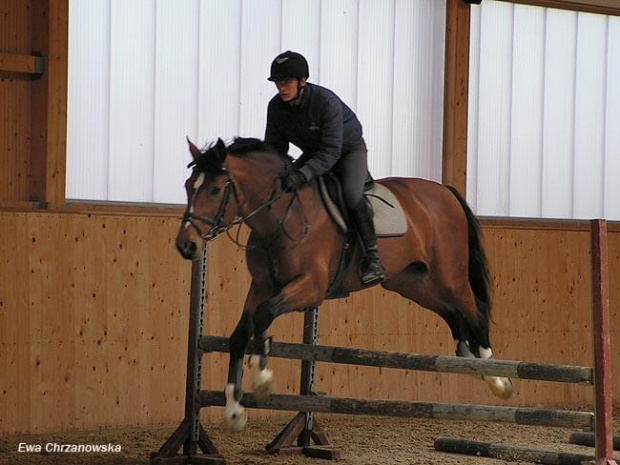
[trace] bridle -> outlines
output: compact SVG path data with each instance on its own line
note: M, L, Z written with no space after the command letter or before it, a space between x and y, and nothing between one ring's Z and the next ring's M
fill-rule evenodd
M223 232L224 232L232 226L222 224L230 199L231 193L234 189L234 185L229 176L228 176L224 191L223 197L216 214L214 218L194 213L190 211L186 211L181 219L183 223L187 222L193 227L203 240L210 241ZM201 223L211 226L211 229L207 235L203 235L202 231L197 224L195 220L199 221ZM192 205L198 189L192 199Z
M230 223L225 225L223 221L230 199L232 193L238 198L235 185L230 177L228 170L225 170L227 177L224 193L216 214L214 218L194 213L190 211L186 211L181 219L183 223L187 222L199 235L203 240L208 242L213 240L223 232L227 233L232 242L243 248L248 249L248 245L241 244L239 241L239 231L235 239L230 235L229 231L236 226L240 226L263 210L272 206L284 194L284 190L276 194L274 189L271 194L269 200L264 203L246 215L237 218ZM283 218L277 221L278 229L270 238L269 243L277 236L277 232L282 231L292 242L300 242L307 236L309 229L309 223L298 194L296 190L292 195ZM298 238L293 237L287 230L285 225L296 199L297 199L302 210L304 225L302 236ZM210 232L204 235L197 222L211 226ZM190 205L193 204L197 190L191 200Z

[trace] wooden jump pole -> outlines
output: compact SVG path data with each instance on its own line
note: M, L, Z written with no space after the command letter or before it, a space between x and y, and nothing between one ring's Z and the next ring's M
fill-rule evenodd
M607 225L605 220L598 219L590 221L592 312L595 406L594 433L576 433L571 436L571 442L583 444L587 441L595 444L595 456L591 457L518 447L502 444L484 443L453 438L438 438L435 442L435 449L440 451L498 458L510 461L520 461L525 460L546 464L579 464L592 461L597 465L617 465L613 455L614 443L612 417L611 356L609 328L609 314Z
M569 438L569 442L573 444L594 447L595 445L596 436L594 432L581 431L572 433ZM620 451L620 436L613 436L612 441L614 450Z
M294 411L310 411L320 413L349 414L454 420L485 421L512 423L521 425L575 428L590 428L593 421L593 414L589 412L546 410L531 408L485 406L472 404L450 404L402 401L371 400L352 398L327 397L312 395L272 395L261 401L256 400L252 394L244 394L242 402L246 408ZM219 391L201 391L198 397L201 406L225 406L226 402L224 394Z
M594 458L593 456L536 449L499 443L480 442L453 438L440 437L434 440L434 447L437 451L475 456L480 457L488 457L506 461L523 462L530 462L548 465L580 465L583 463L591 462Z
M269 355L271 357L377 367L402 369L420 371L499 376L524 379L572 383L587 385L593 385L593 368L585 367L490 359L486 360L451 356L436 356L341 347L272 342ZM200 348L205 352L228 352L228 338L216 336L203 336L200 341Z

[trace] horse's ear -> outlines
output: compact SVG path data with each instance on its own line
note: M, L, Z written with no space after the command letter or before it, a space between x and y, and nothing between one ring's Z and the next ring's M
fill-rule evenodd
M226 157L227 151L226 146L222 139L218 138L215 148L216 148L216 153L220 163L223 163Z
M195 160L201 156L202 152L190 141L189 137L186 137L189 147L190 152L194 160Z

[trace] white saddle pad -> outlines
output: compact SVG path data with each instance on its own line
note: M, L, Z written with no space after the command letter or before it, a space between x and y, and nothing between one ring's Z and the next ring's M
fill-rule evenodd
M376 234L379 237L401 236L407 231L407 222L401 204L393 193L386 187L379 183L375 182L372 189L364 193L367 199L369 200L374 212L374 222ZM323 199L328 210L334 220L345 233L347 229L346 224L338 207L331 199L328 194L323 178L319 178L320 189Z

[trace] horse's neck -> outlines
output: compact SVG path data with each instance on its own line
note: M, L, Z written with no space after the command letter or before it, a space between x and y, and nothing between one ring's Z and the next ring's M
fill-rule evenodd
M242 186L240 194L240 207L239 216L244 217L251 216L246 223L252 230L256 237L270 240L284 229L290 237L304 237L306 233L303 232L311 218L315 217L315 210L322 205L317 182L313 181L307 185L293 197L289 194L280 194L278 177L267 177L264 182L259 182L260 177L255 184ZM274 202L269 206L265 205Z
M272 209L264 206L272 199L276 185L278 173L284 166L281 160L278 160L282 168L275 165L273 161L255 156L251 153L238 156L231 156L227 161L227 167L234 183L238 202L238 217L249 217L247 224L257 232L264 228L260 225L267 225L269 215Z

